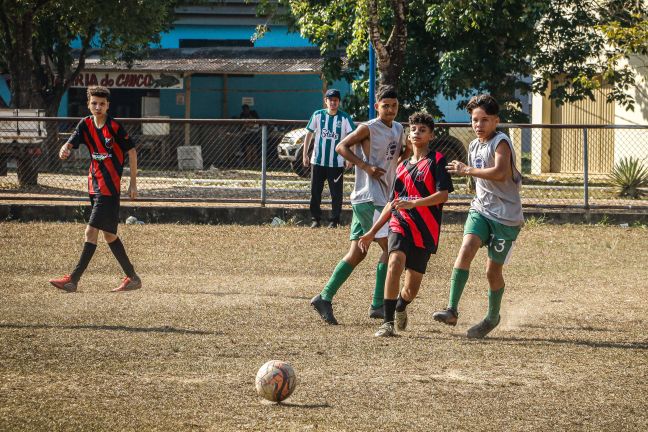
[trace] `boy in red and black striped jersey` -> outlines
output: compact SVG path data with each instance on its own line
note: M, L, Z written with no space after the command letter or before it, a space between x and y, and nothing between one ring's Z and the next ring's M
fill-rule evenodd
M125 129L115 120L107 115L110 93L108 88L98 86L87 88L88 107L92 115L81 120L68 140L59 150L59 157L64 160L69 157L72 149L77 149L82 142L88 147L91 157L88 179L88 188L92 210L89 222L85 232L85 241L82 253L78 263L72 273L61 278L49 280L51 284L60 289L70 292L76 291L78 282L89 263L96 249L99 231L103 232L104 237L126 275L119 287L111 290L115 292L133 290L141 288L141 281L127 255L123 245L117 234L119 215L121 178L126 154L129 158L130 176L129 197L134 200L137 196L136 178L137 174L137 154L133 143Z
M377 337L394 336L396 327L399 331L407 328L407 305L416 297L431 254L436 253L439 241L443 204L447 201L449 193L453 191L452 181L446 169L446 160L442 153L429 149L430 142L434 137L433 130L434 126L433 117L426 113L418 112L409 117L410 126L409 139L413 146L413 156L398 166L391 199L369 232L360 238L359 245L363 252L367 250L378 230L389 220L389 229L388 242L389 260L385 288L385 312L384 321L376 333ZM406 273L405 284L402 290L399 289L399 281L404 269Z

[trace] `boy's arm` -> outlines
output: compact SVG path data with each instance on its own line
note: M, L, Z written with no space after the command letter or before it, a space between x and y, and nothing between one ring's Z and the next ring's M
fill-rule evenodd
M440 190L431 195L424 198L413 200L401 200L395 199L393 204L395 209L402 210L425 206L431 206L445 203L448 199L448 190Z
M59 151L59 159L66 160L70 155L72 149L78 148L81 141L81 132L80 130L84 121L82 119L78 124L66 143L62 145Z
M490 168L477 168L467 165L460 161L454 160L447 165L447 169L449 173L461 176L470 176L488 180L501 182L512 176L511 155L510 147L506 141L503 140L498 143L495 153L495 166Z
M358 245L362 252L367 252L371 243L374 239L377 232L387 223L391 216L392 205L391 201L384 206L384 207L379 217L373 225L371 229L364 235L358 240Z
M350 134L341 140L335 149L338 154L342 155L345 159L368 173L372 177L377 179L381 177L385 174L385 170L367 163L360 159L350 148L356 145L362 143L362 141L370 137L369 129L366 125L362 124Z
M313 132L308 131L306 135L304 141L302 153L302 162L304 167L308 167L310 164L310 159L309 155L310 151L310 146L313 140L313 136L314 136Z
M135 148L131 148L128 152L130 173L130 183L128 191L130 199L136 199L138 194L137 187L136 179L137 175L137 152Z
M398 164L399 164L406 160L410 158L413 152L412 144L409 139L405 137L403 150L400 156L399 155Z

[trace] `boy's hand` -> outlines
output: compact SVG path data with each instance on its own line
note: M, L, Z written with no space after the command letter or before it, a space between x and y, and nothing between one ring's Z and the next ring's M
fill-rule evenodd
M128 191L129 195L129 197L133 200L135 200L136 199L138 194L136 182L133 180L131 180Z
M367 164L365 170L372 178L376 179L380 179L386 172L386 170L382 168L375 166Z
M349 161L345 161L345 169L347 170L351 170L349 169L353 168L354 164L353 163Z
M398 210L404 210L411 209L415 207L415 203L414 201L395 199L392 204L392 207Z
M461 176L466 176L470 175L470 171L472 167L469 166L462 162L457 160L453 160L453 161L449 163L446 167L446 169L449 173Z
M371 243L374 239L375 235L370 232L362 236L358 241L358 245L360 249L363 253L367 253L368 250Z
M304 167L309 167L310 165L310 159L307 154L304 153L302 159L303 159L302 162Z
M68 145L67 143L63 145L59 151L59 158L63 160L65 160L70 156L71 152L69 149Z

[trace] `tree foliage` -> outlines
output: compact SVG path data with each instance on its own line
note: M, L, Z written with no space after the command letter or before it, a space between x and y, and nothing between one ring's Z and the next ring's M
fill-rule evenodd
M83 68L88 52L94 48L99 49L101 58L129 63L142 56L150 44L158 42L161 33L169 28L173 19L174 0L103 0L99 2L81 2L74 0L0 0L0 68L9 73L11 84L12 106L20 108L45 108L49 115L55 115L63 95ZM82 47L77 50L71 48L77 39Z
M398 27L398 2L390 0L281 0L277 3L284 8L286 22L321 49L322 54L330 58L324 73L329 80L353 76L353 85L361 98L365 96L366 80L367 46L370 35L380 34L380 41L398 40L399 34L407 40L403 62L396 61L398 82L405 115L412 110L423 109L439 115L434 99L437 95L460 98L463 105L474 92L489 92L502 102L504 119L516 121L527 120L521 109L520 98L531 92L545 93L558 104L594 97L594 91L602 86L612 87L609 99L632 109L634 102L626 90L635 82L634 72L620 62L631 53L646 53L646 26L645 15L639 1L621 0L569 0L558 2L542 0L412 0L406 2L404 28ZM345 69L336 55L341 48L347 52L348 64ZM381 82L393 81L393 77L379 68ZM381 54L378 43L376 49L380 63ZM267 14L269 2L262 2Z

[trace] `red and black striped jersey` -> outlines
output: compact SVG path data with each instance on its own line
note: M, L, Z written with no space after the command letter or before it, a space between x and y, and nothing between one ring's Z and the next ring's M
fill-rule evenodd
M426 157L413 164L408 159L398 166L393 193L391 199L410 200L425 198L439 191L446 190L450 193L454 190L451 178L446 169L446 160L442 153L431 150ZM438 246L442 215L443 204L424 207L417 207L406 210L392 210L392 216L389 223L390 230L412 239L415 246L435 253Z
M76 150L82 142L87 146L91 156L88 178L88 190L90 195L120 196L120 183L123 170L125 155L134 145L125 129L113 118L107 117L103 127L99 128L94 124L93 116L87 116L80 121L67 142L72 144Z

